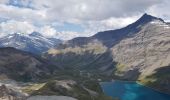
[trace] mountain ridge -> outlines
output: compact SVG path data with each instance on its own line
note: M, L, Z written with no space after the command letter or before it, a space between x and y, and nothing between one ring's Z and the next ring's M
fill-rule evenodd
M90 41L91 42L94 40L98 40L102 42L103 42L104 45L110 48L111 47L115 44L117 43L124 38L128 37L129 35L133 35L133 34L138 32L142 26L152 21L157 20L161 22L165 23L163 19L152 16L146 13L145 14L138 19L138 20L133 23L126 26L122 28L113 30L110 30L99 32L94 35L90 37L80 37L74 38L70 40L67 41L69 42L65 43L72 46L80 45L79 44L81 45L86 44ZM79 42L76 42L77 41ZM111 44L112 43L114 44Z

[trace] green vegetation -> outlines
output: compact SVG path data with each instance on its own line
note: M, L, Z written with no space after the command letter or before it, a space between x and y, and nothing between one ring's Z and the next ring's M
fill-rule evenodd
M116 70L115 68L114 74L118 76L121 76L122 74L125 70L126 66L124 64L118 63L116 65Z
M61 49L50 49L48 52L48 54L53 55L61 54L65 54L70 52L71 53L79 54L80 55L86 52L92 53L98 55L96 54L101 54L107 51L107 47L105 46L101 43L97 42L98 43L90 43L86 45L85 45L82 47L77 47L79 46L75 47L70 47L63 49L59 50Z
M32 84L23 88L22 87L22 91L26 93L31 94L35 91L40 89L46 85L46 83L34 83L36 84Z
M102 93L102 90L100 86L99 82L93 81L88 81L84 82L83 86L84 86L93 91L98 91L96 92Z

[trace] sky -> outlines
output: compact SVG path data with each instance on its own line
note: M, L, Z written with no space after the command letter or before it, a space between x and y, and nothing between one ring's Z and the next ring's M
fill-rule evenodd
M145 13L158 17L162 18L166 21L170 21L170 11L169 13L170 5L170 0L0 0L0 37L8 34L12 34L18 32L26 34L29 34L35 31L40 33L46 37L55 37L64 40L68 40L74 38L74 37L91 36L95 34L100 31L111 30L123 27L135 21L139 18Z

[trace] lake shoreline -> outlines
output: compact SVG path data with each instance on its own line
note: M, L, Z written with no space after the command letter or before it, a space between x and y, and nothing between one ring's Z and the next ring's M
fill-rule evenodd
M130 95L132 94L127 94L128 92L126 94L126 91L128 91L133 94L138 96L140 97L141 95L143 99L146 95L147 98L152 98L159 97L155 99L158 100L170 100L170 94L166 93L163 92L148 86L143 84L138 81L129 81L117 80L113 80L111 81L105 82L101 82L99 83L101 87L104 94L108 95L108 96L112 96L114 99L114 97L119 97L120 93L121 95L122 88L123 90L124 91L122 95ZM118 93L119 95L117 96L117 92L114 91L118 91L120 92ZM109 93L109 95L108 94L108 91L112 91L113 92ZM141 92L144 90L146 90L145 92ZM135 100L137 99L133 99L131 100ZM120 88L120 91L119 91L119 88ZM130 90L128 89L129 87L130 89ZM135 92L138 91L140 92ZM160 98L162 99L157 99ZM110 90L107 90L108 89ZM126 90L127 89L129 90ZM111 95L112 94L114 95ZM155 96L152 96L153 95Z
M112 80L108 82L114 82L114 81L118 81L118 82L129 82L129 83L132 83L134 82L142 86L146 87L145 87L153 90L157 92L160 92L160 93L167 94L167 95L170 95L170 93L165 93L166 92L160 91L160 90L154 88L146 85L142 83L139 81ZM100 82L100 83L105 83L105 82ZM106 83L107 83L107 82Z

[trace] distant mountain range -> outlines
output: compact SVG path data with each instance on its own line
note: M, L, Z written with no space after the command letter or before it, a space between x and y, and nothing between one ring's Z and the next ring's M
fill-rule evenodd
M54 38L47 38L42 35L41 34L37 32L34 32L30 34L18 33L10 34L6 36L0 37L0 47L12 47L22 50L30 52L37 54L41 54L41 53L46 51L50 48L52 48L62 42L61 40Z

